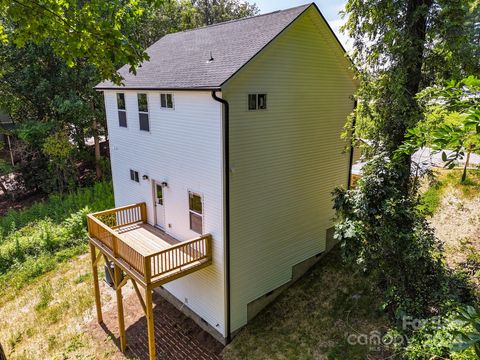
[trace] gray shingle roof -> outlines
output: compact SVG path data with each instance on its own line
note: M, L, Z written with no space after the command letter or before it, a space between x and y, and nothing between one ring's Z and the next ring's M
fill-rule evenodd
M166 35L146 50L151 59L138 67L136 76L128 72L128 66L123 66L118 72L124 79L124 86L117 86L108 80L97 85L96 89L121 88L144 89L177 89L218 88L271 41L306 9L312 4L307 4L298 7L242 19L230 21L196 29ZM209 62L210 53L214 60Z

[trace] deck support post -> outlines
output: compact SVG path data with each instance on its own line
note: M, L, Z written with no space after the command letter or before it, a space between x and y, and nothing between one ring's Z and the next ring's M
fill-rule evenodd
M114 280L116 295L117 302L118 318L119 329L120 345L120 349L123 353L126 348L126 340L125 327L124 316L123 301L121 283L122 282L121 277L121 269L116 263L114 266Z
M146 312L147 328L148 336L149 360L156 360L156 356L154 328L153 306L152 293L152 289L149 285L145 289L145 300Z
M90 250L92 265L92 270L94 290L95 302L96 306L97 318L98 323L103 323L103 318L101 306L100 294L98 274L98 258L100 258L100 252L97 256L96 247L90 242Z

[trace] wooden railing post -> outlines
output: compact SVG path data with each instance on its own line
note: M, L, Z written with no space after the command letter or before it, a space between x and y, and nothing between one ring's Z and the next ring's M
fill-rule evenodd
M150 284L151 280L151 256L146 256L144 259L144 272L145 282L148 284Z
M111 233L112 239L112 250L114 257L118 258L118 250L117 237Z
M206 244L206 255L208 258L212 258L212 246L211 242L212 237L209 235L208 234L205 238Z
M147 203L144 202L140 203L141 220L144 223L148 222L147 221L147 219L146 204Z

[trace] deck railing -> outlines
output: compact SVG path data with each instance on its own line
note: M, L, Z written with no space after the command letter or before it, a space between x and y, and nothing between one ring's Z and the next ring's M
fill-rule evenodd
M150 255L146 260L145 265L147 266L146 273L150 272L151 276L155 277L159 275L168 273L185 267L189 265L207 258L211 258L211 235L204 235L197 238L179 243L157 253Z
M118 228L140 223L146 223L146 203L139 203L132 205L126 206L90 214L87 217L87 222L89 235L100 242L102 246L107 248L116 259L120 259L126 265L133 269L144 279L145 283L150 283L160 276L173 274L197 262L211 259L212 254L211 245L211 235L204 235L197 238L179 243L157 253L145 256L140 253L123 241L121 235L114 230Z

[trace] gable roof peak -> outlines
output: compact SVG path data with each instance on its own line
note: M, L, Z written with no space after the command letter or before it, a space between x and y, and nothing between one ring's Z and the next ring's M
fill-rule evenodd
M310 3L300 6L244 18L227 21L202 27L169 34L161 38L146 50L151 60L143 62L137 69L136 75L130 73L128 64L124 66L117 71L124 78L122 86L115 85L110 81L104 81L95 87L100 90L111 89L159 90L192 89L218 89L240 69L314 3ZM214 61L208 61L213 57Z

